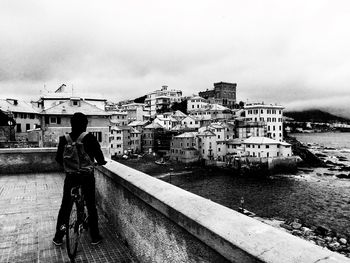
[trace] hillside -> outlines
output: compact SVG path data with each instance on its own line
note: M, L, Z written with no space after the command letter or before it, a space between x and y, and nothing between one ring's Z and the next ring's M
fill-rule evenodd
M350 122L350 119L343 118L329 113L327 112L316 109L311 109L313 110L295 111L290 111L284 112L284 116L292 118L296 121L301 122L317 122L323 123L344 122Z

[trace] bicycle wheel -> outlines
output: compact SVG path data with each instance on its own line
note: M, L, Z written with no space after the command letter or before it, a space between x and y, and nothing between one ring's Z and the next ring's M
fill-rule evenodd
M72 201L71 210L70 215L67 221L66 228L66 243L67 251L68 255L71 260L74 260L75 256L76 256L79 238L80 231L79 230L79 216L78 218L79 212L79 206L76 201Z

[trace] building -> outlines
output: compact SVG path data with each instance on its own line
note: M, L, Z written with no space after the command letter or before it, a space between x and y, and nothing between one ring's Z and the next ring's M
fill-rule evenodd
M208 103L207 100L199 96L193 96L187 100L187 112L189 113L193 111L202 110L206 109L208 107Z
M67 85L63 84L60 87L53 92L47 92L43 94L40 95L39 99L33 102L34 105L41 110L44 110L51 107L55 106L64 102L71 101L75 99L80 100L82 100L102 110L105 110L105 107L107 100L103 98L92 97L88 96L84 96L74 93L72 88L69 92Z
M141 143L143 152L150 153L155 151L155 140L156 134L157 134L163 131L164 129L160 124L156 123L152 123L146 126L145 126L142 132L142 141Z
M245 112L245 116L247 120L256 122L260 121L261 122L265 122L266 128L265 136L274 139L278 141L283 141L283 111L284 107L277 105L268 104L260 103L253 103L249 104L246 104L244 108Z
M28 141L28 130L34 129L40 127L41 119L40 114L40 110L38 109L29 102L24 101L15 99L0 99L0 110L12 114L14 120L16 124L15 131L15 141Z
M121 126L112 126L111 128L109 140L110 144L110 155L113 156L119 155L123 155L124 153L123 136Z
M125 126L129 123L127 119L127 112L126 112L122 110L116 110L114 111L108 111L109 115L110 113L110 118L112 125L119 126Z
M237 83L219 82L218 83L214 83L214 89L212 90L208 90L201 92L199 92L199 96L205 99L210 103L220 104L221 105L227 107L231 109L235 107L236 99L236 91Z
M110 139L110 148L111 154L112 156L117 155L129 154L138 153L141 151L141 132L130 126L114 126L111 128Z
M253 136L254 137L265 137L266 125L266 123L262 121L252 121L244 119L240 119L242 120L237 120L235 121L236 131L236 137L239 138L245 139Z
M208 160L212 160L225 161L227 153L229 153L228 148L228 142L232 141L235 137L235 132L234 125L227 123L213 123L206 127L200 127L198 135L199 138L198 143L198 149L200 150L200 154L202 158Z
M148 120L149 118L149 112L145 110L145 104L143 103L128 103L130 104L125 104L120 106L120 109L126 112L127 114L127 119L128 123L135 121L141 121Z
M206 129L207 130L199 131L198 134L198 146L199 154L202 159L209 160L214 160L214 157L216 157L216 137L215 133L210 130Z
M173 103L177 102L181 102L182 96L182 91L178 90L168 90L168 86L163 85L165 86L162 86L161 90L157 90L148 94L145 100L145 104L146 104L145 110L149 112L149 114L152 118L154 116L159 112L165 112L169 110Z
M292 155L291 145L285 142L283 142L264 137L251 137L245 140L244 140L242 144L248 156L253 157L288 157Z
M154 123L158 123L160 125L165 129L170 130L178 124L179 124L179 121L171 116L172 115L164 115L160 114L156 116L156 117L153 121Z
M189 163L198 161L199 159L198 143L197 132L187 132L173 137L171 141L171 143L169 155L171 160L173 160L185 163Z
M199 127L200 129L200 121L196 119L197 118L190 116L188 116L183 119L182 118L180 125L181 123L181 127L188 128L186 129L198 130Z
M198 120L201 120L201 125L202 127L204 123L219 122L228 121L233 119L234 115L232 111L226 107L223 106L218 104L208 104L204 107L199 109L193 110L189 113L189 116L191 116Z
M46 109L41 112L41 120L40 124L43 135L43 141L42 143L44 147L57 147L59 137L71 131L70 120L74 113L81 112L87 116L88 122L87 131L93 134L99 142L102 150L106 156L110 156L109 147L110 113L107 112L95 106L90 104L84 100L76 98L72 98L68 101L66 101Z

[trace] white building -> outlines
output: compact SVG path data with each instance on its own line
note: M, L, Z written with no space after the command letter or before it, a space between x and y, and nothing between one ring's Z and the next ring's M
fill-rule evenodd
M60 87L53 92L47 92L43 94L41 94L39 99L36 101L32 103L42 110L55 106L64 102L70 101L75 98L81 100L82 100L102 110L105 110L105 105L107 101L107 100L103 98L99 98L95 96L94 97L90 96L86 96L82 94L78 94L73 91L73 89L69 89L64 83Z
M242 145L243 145L246 153L251 157L288 157L292 155L291 145L285 142L282 142L268 138L264 137L251 137L243 141Z
M181 120L181 126L184 127L191 129L196 129L200 128L200 121L199 121L194 118L190 116L189 116L185 117L185 118Z
M156 123L160 125L165 129L169 130L171 129L179 123L177 120L170 116L158 115L157 116L153 121L153 123Z
M266 123L266 136L270 138L274 139L278 141L283 141L283 119L282 121L284 107L277 105L271 105L273 104L268 105L263 103L254 103L250 104L246 104L244 108L245 112L246 119L251 121L258 122L258 121Z
M208 126L199 128L198 138L198 146L200 153L200 155L203 159L225 161L225 156L229 153L228 148L228 143L234 139L234 126L229 124L223 123L213 123Z
M162 86L161 90L157 90L152 92L148 94L145 100L145 104L146 104L145 110L149 112L150 116L155 116L157 112L157 110L161 110L161 109L165 110L170 108L173 103L177 102L181 102L182 96L182 91L178 90L168 90L168 86L163 85L165 86Z
M202 109L202 110L207 108L208 107L208 103L207 100L199 96L193 96L187 100L187 112L190 113L190 112L195 111Z

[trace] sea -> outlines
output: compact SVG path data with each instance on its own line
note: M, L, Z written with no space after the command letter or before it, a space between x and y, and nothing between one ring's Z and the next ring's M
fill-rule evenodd
M216 202L237 211L240 204L240 199L244 197L244 207L258 216L269 218L281 218L287 220L299 219L302 223L308 226L325 226L339 234L350 237L350 179L341 179L336 176L341 172L333 169L319 167L308 171L299 171L294 174L279 174L268 177L250 177L238 176L230 172L204 171L176 175L172 176L171 183L186 190ZM342 133L324 133L290 134L309 147L310 151L323 155L324 160L329 160L335 163L350 166L350 133Z

